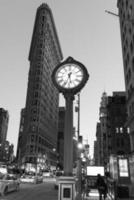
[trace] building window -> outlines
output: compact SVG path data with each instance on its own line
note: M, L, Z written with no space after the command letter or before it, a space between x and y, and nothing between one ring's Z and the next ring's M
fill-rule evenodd
M34 142L34 135L31 135L31 142Z
M39 136L39 142L41 145L41 138Z
M134 73L134 56L132 59L132 69Z
M30 145L30 153L33 153L33 145Z
M130 29L129 27L129 33L131 36L132 31L131 27Z
M124 48L124 55L126 53L126 49L125 44L123 50Z
M126 10L128 7L128 0L126 0Z
M126 47L128 47L128 40L126 38ZM126 31L126 26L125 29Z
M32 130L33 132L37 129L36 128L35 126L32 126Z
M125 25L124 27L124 33L126 36L126 34L127 29ZM126 38L126 46L128 42ZM125 18L125 17L124 16L124 18Z
M123 133L123 129L124 128L120 127L120 133Z
M20 132L23 132L23 126L20 126Z
M124 147L124 139L122 137L121 142L121 146Z
M119 133L119 129L120 128L116 127L116 133Z
M130 57L128 53L127 56L127 61L129 64Z
M127 127L127 133L130 134L130 129L131 128Z
M128 19L131 19L132 15L132 5L131 5L128 10Z
M118 148L120 145L120 141L118 137L117 140L117 144L116 142Z
M128 62L127 64L127 58L125 61L125 67L127 70L127 66Z
M131 40L130 46L131 54L133 51L133 44Z

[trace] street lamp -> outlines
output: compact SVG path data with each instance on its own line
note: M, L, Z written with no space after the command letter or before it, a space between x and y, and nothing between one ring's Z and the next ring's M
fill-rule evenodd
M82 150L83 146L82 143L78 143L78 149Z
M81 154L83 151L83 140L82 136L79 136L78 139L78 146L77 144L78 149L78 153L77 168L77 175L78 179L77 186L78 196L78 200L81 199L82 185L81 186L82 178L82 165L81 161L82 157L81 159Z

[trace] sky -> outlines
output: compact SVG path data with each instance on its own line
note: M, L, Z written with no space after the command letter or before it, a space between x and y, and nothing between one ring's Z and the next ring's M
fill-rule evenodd
M96 125L99 120L99 110L102 93L107 91L108 97L112 95L113 91L124 91L125 89L123 66L120 33L119 19L116 16L106 13L105 10L118 14L117 4L117 0L48 0L44 1L38 0L0 0L0 107L1 107L9 111L9 123L7 135L7 139L14 144L15 150L16 151L19 130L20 118L20 110L25 107L27 89L29 65L28 57L32 35L36 12L37 8L43 3L47 3L52 11L59 39L64 59L70 56L84 64L87 69L90 76L86 85L82 90L80 96L80 133L84 139L87 139L90 146L90 154L93 155L93 144L96 137ZM64 100L61 95L60 101L60 105L64 104Z

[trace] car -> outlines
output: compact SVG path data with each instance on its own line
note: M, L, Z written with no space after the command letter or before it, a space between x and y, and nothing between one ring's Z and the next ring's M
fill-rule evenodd
M18 178L14 176L9 174L2 174L1 172L0 177L0 194L3 195L7 194L9 192L14 191L18 191L20 186L20 183L18 179L16 179Z
M3 164L0 164L0 173L5 174L7 174L7 166Z
M27 173L23 174L20 178L20 183L34 183L35 184L44 182L43 181L43 177L35 174L36 173Z
M51 172L48 170L44 170L43 173L43 177L50 177L51 176Z

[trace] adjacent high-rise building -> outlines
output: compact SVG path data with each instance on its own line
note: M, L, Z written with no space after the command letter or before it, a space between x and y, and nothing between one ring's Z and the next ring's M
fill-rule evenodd
M39 159L41 160L50 167L51 166L56 165L56 155L55 151L57 143L58 119L59 93L52 83L51 76L53 70L57 64L59 64L62 58L62 54L60 45L55 25L53 16L51 10L48 5L44 3L37 10L33 32L29 56L30 67L29 72L27 94L25 109L22 112L21 118L19 139L18 142L18 157L22 164L30 163L31 164L37 164ZM25 120L22 120L23 116Z
M100 121L97 125L96 130L96 148L94 154L95 152L95 160L96 164L104 166L106 170L109 162L110 155L114 155L116 156L121 155L125 155L130 153L130 140L128 128L125 126L127 119L126 97L126 93L121 91L122 92L113 92L113 96L106 96L108 95L104 92L101 99L100 108Z
M5 143L7 136L8 125L9 119L9 115L8 111L2 108L0 108L0 143L1 145Z
M6 144L7 132L8 129L9 115L8 111L2 108L0 108L0 161L6 161L6 157L7 158L5 154L6 154L5 148Z
M108 101L107 103L108 98L106 92L103 92L101 99L100 108L100 114L99 112L100 118L100 147L101 145L100 152L100 164L105 166L107 162L108 156L107 145L108 141L107 132L107 105Z
M128 117L126 125L126 127L130 128L130 132L131 150L133 153L134 149L134 105L134 0L119 0L117 1L117 5L119 12L120 30L121 36L121 40L122 48L123 60L124 70L125 84L127 96L127 107Z
M130 152L130 139L128 130L125 126L125 124L127 120L127 116L126 99L126 93L124 92L113 92L113 94L112 96L108 96L107 111L107 134L108 140L107 145L108 155L114 154L115 155L122 155L129 154Z
M21 155L20 154L23 147L23 143L24 139L26 138L23 137L24 125L25 113L25 109L24 107L21 111L20 122L19 130L18 141L17 149L17 153L16 157L18 161L18 164L22 165L21 164ZM22 140L23 138L23 141Z

